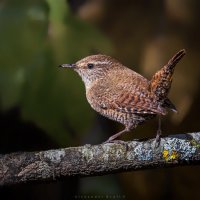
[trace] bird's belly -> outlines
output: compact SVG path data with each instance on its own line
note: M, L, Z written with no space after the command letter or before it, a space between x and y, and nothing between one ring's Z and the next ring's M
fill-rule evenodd
M110 109L104 109L98 108L100 109L94 108L92 108L102 115L110 119L118 122L126 126L126 125L130 125L135 127L140 124L141 124L145 121L150 119L154 117L156 115L141 115L130 113L125 113Z

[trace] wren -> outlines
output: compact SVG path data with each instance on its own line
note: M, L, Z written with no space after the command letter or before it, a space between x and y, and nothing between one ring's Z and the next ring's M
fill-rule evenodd
M185 49L181 50L171 58L165 66L164 66L157 72L155 74L150 81L143 77L143 76L128 68L112 57L105 55L92 55L84 58L73 64L63 64L59 66L74 69L81 77L85 85L86 91L86 96L89 103L93 109L102 115L112 120L114 120L126 126L123 130L111 136L106 142L112 142L121 135L135 128L147 120L154 118L156 115L161 116L166 115L168 110L176 111L176 109L172 102L167 97L171 86L174 69L176 65L185 54ZM157 133L157 140L160 136L161 132L160 127Z

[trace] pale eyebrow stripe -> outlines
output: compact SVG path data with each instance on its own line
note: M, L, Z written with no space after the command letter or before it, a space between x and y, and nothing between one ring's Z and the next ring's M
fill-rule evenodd
M98 61L94 62L94 64L111 64L113 62L109 61Z

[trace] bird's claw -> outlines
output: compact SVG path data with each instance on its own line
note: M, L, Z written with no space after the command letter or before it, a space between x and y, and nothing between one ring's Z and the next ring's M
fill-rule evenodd
M122 140L108 140L110 139L107 140L101 144L106 144L111 143L124 145L126 148L127 151L128 149L128 143Z
M158 128L157 133L155 140L155 148L159 147L160 143L161 137L162 132L160 128L159 130Z

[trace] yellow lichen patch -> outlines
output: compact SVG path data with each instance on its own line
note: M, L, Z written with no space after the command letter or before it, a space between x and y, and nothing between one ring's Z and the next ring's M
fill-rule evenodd
M170 160L173 160L178 158L179 156L178 152L174 150L173 150L170 156Z
M178 152L174 150L170 153L168 149L167 151L166 149L161 153L163 154L163 158L167 161L174 160L178 158L179 156Z
M170 159L169 158L169 151L168 150L164 150L163 153L163 158L166 160Z

